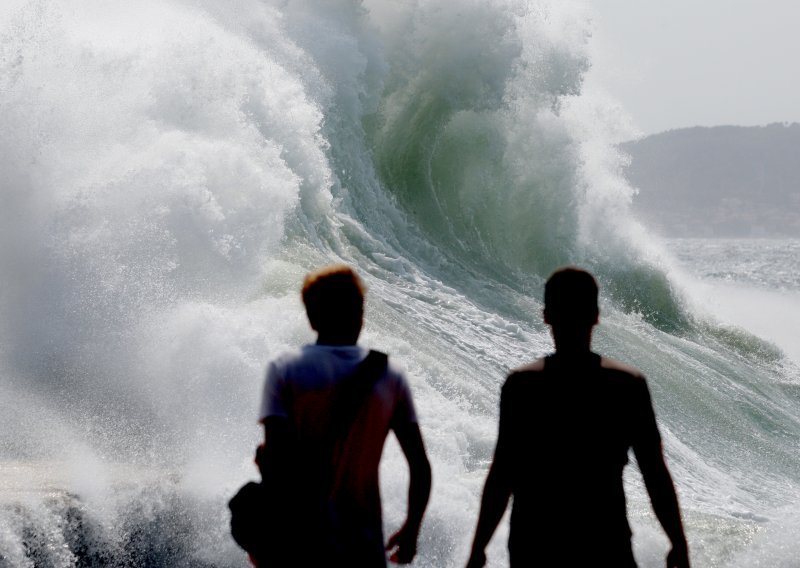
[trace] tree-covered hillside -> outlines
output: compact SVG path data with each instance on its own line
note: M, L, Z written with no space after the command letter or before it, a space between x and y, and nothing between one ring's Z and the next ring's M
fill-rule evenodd
M725 126L709 128L699 127L669 131L624 144L622 148L632 157L626 172L629 180L640 191L634 200L634 208L643 220L667 236L800 236L800 124L773 124L762 127L745 127Z

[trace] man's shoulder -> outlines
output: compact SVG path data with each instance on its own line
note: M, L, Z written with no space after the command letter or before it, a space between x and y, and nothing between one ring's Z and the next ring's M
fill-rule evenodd
M646 395L649 391L645 377L641 371L634 367L616 360L610 358L602 357L600 365L602 376L601 384L616 396L626 400L629 397L639 398Z
M644 380L644 376L643 373L634 367L614 359L608 357L602 356L600 360L600 368L612 372L616 374L625 375L637 380Z
M358 365L366 356L369 351L357 345L339 346L333 346L313 344L306 344L301 347L285 351L272 359L269 365L288 370L298 370L305 372L309 368L320 367Z
M538 378L544 376L545 364L545 358L541 358L521 366L510 370L502 389L507 392L512 389L518 388L521 385L534 381Z
M284 373L287 371L297 367L301 367L307 364L309 358L304 348L294 348L296 349L287 350L273 357L269 362L269 366Z
M513 388L517 385L528 384L541 384L540 381L544 381L548 375L547 370L547 357L543 357L524 365L513 369L509 373L504 386ZM595 367L603 374L623 381L636 383L645 382L645 378L642 372L632 366L611 358L594 355L599 361L599 366ZM558 367L554 365L554 373L559 373Z
M545 367L545 358L543 357L534 361L522 366L515 368L510 371L509 375L512 375L524 373L535 373L543 371Z
M329 385L353 373L366 359L371 350L360 346L333 347L310 344L297 349L286 351L271 360L268 373L282 380L295 385L316 386ZM408 388L404 368L387 356L387 363L384 372L377 382L393 389ZM379 353L379 357L385 353Z

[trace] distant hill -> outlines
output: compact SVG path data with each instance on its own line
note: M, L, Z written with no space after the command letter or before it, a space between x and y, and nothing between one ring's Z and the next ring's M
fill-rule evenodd
M621 145L632 158L626 173L629 180L640 191L634 200L634 209L643 220L667 236L800 236L800 124L774 124L762 127L698 127L668 131Z

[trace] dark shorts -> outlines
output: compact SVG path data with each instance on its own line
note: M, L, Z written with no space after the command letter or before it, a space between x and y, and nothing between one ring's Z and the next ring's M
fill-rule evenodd
M516 547L509 546L510 568L588 568L599 566L606 568L637 568L630 544L622 543L611 550L606 546L600 547L584 545L577 537L574 542L560 546L552 546L542 547L530 542L527 546L524 542Z

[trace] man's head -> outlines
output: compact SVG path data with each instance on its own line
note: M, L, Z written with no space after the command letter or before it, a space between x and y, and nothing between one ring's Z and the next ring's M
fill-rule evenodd
M593 276L585 270L573 267L567 267L558 270L551 275L545 285L545 299L544 315L545 323L550 324L553 328L568 329L591 329L598 321L599 312L598 305L598 286Z
M356 273L346 265L332 265L308 274L303 281L302 295L311 327L320 334L321 338L330 339L343 343L355 343L362 328L365 287Z

